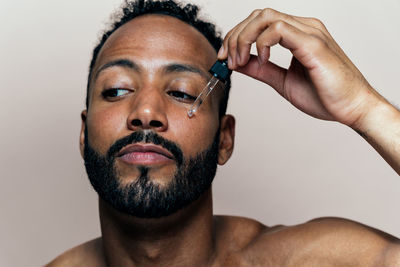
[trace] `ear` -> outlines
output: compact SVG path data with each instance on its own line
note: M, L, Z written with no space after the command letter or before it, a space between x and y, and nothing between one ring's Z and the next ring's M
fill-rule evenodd
M81 113L81 119L82 121L80 134L79 143L80 147L80 151L82 158L84 155L84 149L85 143L84 145L85 135L86 120L87 116L87 110L83 110Z
M219 143L219 148L218 163L219 165L223 165L228 161L232 154L234 146L235 130L235 118L231 115L224 115L221 120L220 138Z

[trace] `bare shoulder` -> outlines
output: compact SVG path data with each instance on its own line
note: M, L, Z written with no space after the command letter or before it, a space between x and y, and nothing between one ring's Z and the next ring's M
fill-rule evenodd
M215 216L216 248L217 262L216 266L254 266L246 259L256 257L252 259L259 259L259 256L264 252L259 251L256 244L259 243L259 239L263 236L264 233L273 229L278 229L281 227L270 228L255 220L249 218L232 216ZM266 266L264 261L260 260L261 266Z
M77 246L68 250L62 254L57 257L45 266L48 267L65 267L63 266L76 267L84 266L88 267L93 266L99 267L103 266L101 242L101 237L96 239L92 240Z
M216 223L215 223L218 235L217 239L223 241L223 243L228 242L232 246L239 248L241 248L245 246L266 230L266 226L255 220L249 218L233 216L214 216Z
M346 219L329 217L331 218L319 218L308 222L298 227L303 237L309 235L309 240L320 246L320 250L326 251L330 250L333 251L333 256L340 260L348 259L352 263L356 262L367 266L371 264L382 266L400 266L400 240L396 237L374 228L357 222Z
M245 252L253 258L258 258L261 263L265 264L266 261L272 265L299 266L319 265L330 266L368 266L372 265L385 266L400 266L400 243L399 239L381 231L353 221L339 218L319 218L300 225L290 226L281 226L277 228L266 228L256 238Z

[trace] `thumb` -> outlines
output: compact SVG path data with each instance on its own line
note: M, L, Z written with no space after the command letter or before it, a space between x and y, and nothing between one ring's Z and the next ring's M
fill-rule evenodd
M239 72L246 75L256 79L269 85L275 89L280 95L283 95L285 77L286 77L287 70L269 61L265 63L260 64L258 59L256 55L251 55L250 59L246 65L236 68L235 71Z

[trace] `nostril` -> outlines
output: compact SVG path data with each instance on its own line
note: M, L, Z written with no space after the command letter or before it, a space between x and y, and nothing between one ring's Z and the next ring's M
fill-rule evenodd
M135 119L131 121L131 124L134 126L141 126L142 124L142 123L139 119Z
M163 126L163 125L160 121L156 120L152 120L151 122L150 120L150 126L153 127L158 128Z

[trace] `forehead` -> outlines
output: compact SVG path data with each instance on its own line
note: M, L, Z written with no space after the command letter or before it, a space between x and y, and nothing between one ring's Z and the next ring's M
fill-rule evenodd
M119 28L111 35L102 48L100 52L94 69L110 61L119 58L130 58L137 62L146 64L150 62L154 63L158 62L173 61L195 64L199 67L207 69L212 65L216 58L216 53L213 47L203 35L198 30L186 23L176 18L165 15L152 14L150 15L143 15L133 19Z

